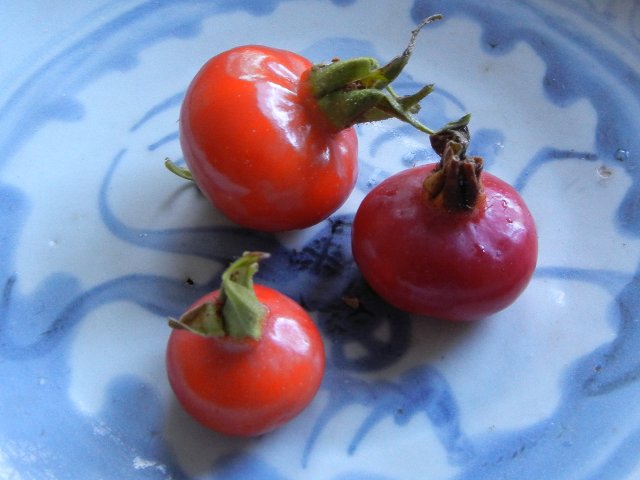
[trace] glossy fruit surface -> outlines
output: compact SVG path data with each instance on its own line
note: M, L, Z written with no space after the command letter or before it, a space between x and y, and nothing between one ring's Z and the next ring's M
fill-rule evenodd
M452 320L471 320L484 317L503 309L512 303L526 287L535 269L537 258L537 236L534 221L521 196L507 183L486 172L482 173L482 189L476 206L471 211L452 211L427 198L424 187L425 178L437 168L437 164L430 164L406 170L386 179L367 195L358 210L354 220L352 242L354 258L363 274L374 290L389 302L401 309L417 314Z
M357 138L353 125L394 118L405 122L426 133L434 133L415 117L421 102L433 89L433 85L425 85L413 94L399 96L391 86L407 64L412 54L418 34L424 26L441 19L442 15L433 15L424 19L413 31L405 50L383 66L368 56L316 64L293 52L259 45L240 46L218 54L209 60L196 75L187 90L180 113L179 132L181 146L188 169L177 167L168 160L167 166L178 175L194 180L206 197L227 217L242 226L265 231L282 231L309 227L328 217L343 204L353 189L357 176Z
M166 367L170 384L178 400L188 413L204 426L225 434L240 436L256 436L273 430L295 417L312 401L320 386L325 368L325 355L322 339L314 322L299 304L276 290L251 283L252 274L236 270L231 276L232 281L222 280L225 298L223 306L220 289L212 292L195 302L179 322L174 321L166 352ZM252 321L252 309L259 314ZM238 284L233 276L237 274L240 279ZM246 293L249 289L251 297L248 301ZM229 327L228 323L235 323L237 327Z
M302 79L312 66L308 60L292 52L261 46L241 46L219 54L207 62L193 80L185 96L180 115L180 142L187 165L201 191L226 216L240 225L264 231L280 231L308 227L327 217L342 205L352 190L357 176L357 136L352 127L339 130L330 125L312 95L309 84Z

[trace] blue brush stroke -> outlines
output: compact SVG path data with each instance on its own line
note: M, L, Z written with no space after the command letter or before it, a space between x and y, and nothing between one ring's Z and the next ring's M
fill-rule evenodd
M446 450L452 463L460 464L473 457L473 447L461 430L458 408L446 379L434 368L424 365L407 370L395 381L380 381L372 382L336 371L326 373L333 387L329 393L329 399L306 443L302 460L304 467L312 460L312 452L323 431L333 419L348 407L354 405L361 405L370 412L353 436L348 447L348 453L353 454L366 439L367 435L382 421L390 417L400 426L406 424L417 415L423 414L430 420Z
M519 191L525 187L529 177L531 177L539 170L550 162L561 160L579 160L594 161L598 160L598 156L591 152L581 152L560 150L549 147L545 147L538 152L529 162L527 166L522 170L512 185Z
M172 110L181 105L185 92L182 91L165 99L152 107L137 121L133 125L130 129L131 132L134 132L161 113L168 110Z
M286 480L287 477L283 476L280 472L269 463L256 455L247 453L237 453L223 456L214 464L214 471L216 472L212 478L222 480L240 480L256 478L267 480Z
M416 1L412 12L416 20L427 12L441 9L449 16L467 16L478 22L483 28L482 42L488 55L500 55L510 51L519 41L528 43L546 63L547 70L543 83L549 100L559 106L566 106L581 98L588 98L599 116L596 131L596 153L557 152L549 148L540 152L517 178L516 186L522 188L528 175L550 161L560 158L583 158L589 161L595 158L608 162L615 161L616 153L622 151L635 152L626 157L623 164L633 183L617 213L616 221L621 230L636 237L640 234L640 173L637 168L640 139L630 133L638 128L637 114L628 105L638 102L640 79L636 72L618 58L602 48L595 39L560 19L524 2L518 10L518 22L511 21L512 11L501 1L490 5L455 1ZM610 345L604 346L575 363L565 382L563 402L554 415L532 428L505 438L486 451L459 478L487 479L502 478L540 478L549 472L569 478L603 448L585 439L597 438L607 424L614 426L618 421L626 398L637 398L640 363L636 360L640 345L640 305L637 293L639 288L637 272L615 297L610 313L616 319L617 337ZM600 469L598 478L619 479L637 466L639 459L636 455L618 463L623 469ZM559 39L568 39L582 46L581 53L567 57ZM563 448L558 448L558 430L552 426L565 424L572 434ZM558 36L543 35L527 27L538 22L548 25ZM582 272L585 281L601 283L602 271ZM509 452L526 438L529 445L509 462ZM626 82L614 85L601 72L613 73ZM610 458L618 458L629 450L623 445L613 449ZM601 407L602 396L607 396L607 410ZM567 271L558 273L566 277Z
M106 409L98 416L112 431L108 436L97 436L90 420L75 410L68 397L69 375L68 355L73 338L73 327L85 317L86 313L98 305L124 299L133 301L138 294L142 306L165 313L178 312L183 308L185 298L180 298L181 285L169 285L164 295L158 296L159 279L149 278L147 284L154 292L143 294L145 282L131 282L127 279L115 280L89 292L81 292L78 280L62 273L55 273L46 278L34 293L24 297L19 291L20 280L12 261L16 240L29 206L19 190L1 185L0 189L0 221L3 227L0 234L0 278L2 295L0 305L0 376L3 382L2 401L4 413L0 419L0 430L4 442L10 442L9 448L1 444L6 461L25 478L41 478L44 471L58 478L86 478L88 466L96 471L116 473L121 479L128 476L134 456L146 458L167 451L161 438L150 433L161 420L161 413L154 388L132 381L136 385L130 388L131 382L115 384L107 393ZM138 478L167 478L159 473L148 471ZM185 478L177 470L173 478ZM157 302L165 302L163 306L153 305ZM38 457L35 463L30 455ZM162 454L169 461L170 455ZM20 454L23 448L28 454Z
M147 149L150 151L154 151L168 144L175 142L179 137L177 132L173 132L168 134L148 145Z
M133 245L170 253L185 253L225 262L247 245L275 252L259 276L318 312L319 322L329 341L332 372L323 387L330 392L331 407L324 410L307 444L303 461L313 461L313 448L326 425L347 405L365 405L370 413L348 443L347 454L365 445L373 428L386 417L401 425L417 414L427 415L453 462L463 470L458 478L541 478L554 471L556 478L573 478L576 466L598 453L600 446L592 440L594 436L606 440L609 426L638 412L628 399L638 397L640 316L638 272L630 279L619 273L558 267L538 270L539 276L588 282L607 288L614 297L609 314L617 328L617 339L576 361L566 374L561 404L551 417L528 428L484 439L468 439L461 428L455 399L444 377L426 364L389 382L365 381L354 373L380 369L395 363L409 347L411 319L383 303L363 284L349 254L349 217L335 217L301 251L285 250L273 236L260 236L232 227L152 231L127 227L109 207L107 187L128 150L123 146L105 177L98 201L104 223L115 236ZM112 429L112 435L97 436L89 419L74 410L67 394L69 380L68 355L75 327L97 307L121 300L130 301L159 316L177 315L191 300L214 286L217 271L202 285L186 285L182 280L136 274L114 279L84 291L77 279L64 272L51 273L30 295L22 295L14 258L20 231L28 216L29 201L20 190L0 183L0 376L3 380L3 400L12 410L0 419L1 434L13 442L34 442L53 456L36 464L16 456L7 460L24 475L36 478L45 469L60 478L84 478L87 466L123 478L187 478L156 429L162 424L162 410L153 388L132 378L120 378L109 388L104 410L97 417ZM596 152L559 152L549 147L539 152L519 175L516 185L522 188L530 174L555 159L572 158L620 162L633 181L616 215L619 229L636 238L640 232L638 115L627 106L638 100L640 82L634 70L582 32L528 3L448 1L416 1L412 13L414 20L434 11L442 11L449 17L465 15L483 27L483 46L487 55L505 55L520 41L527 42L548 65L544 86L549 100L562 107L587 97L598 112ZM181 1L144 2L105 24L42 64L0 107L0 167L43 126L53 121L76 122L84 118L84 107L75 97L81 90L111 71L126 71L136 67L138 53L166 38L197 36L203 17L236 10L266 16L278 6L278 1L227 2ZM218 459L214 478L284 478L270 461L245 453ZM621 479L636 467L640 432L636 427L587 478ZM475 132L476 148L491 161L502 138L499 130ZM130 127L132 133L158 114L179 104L181 92L157 104ZM436 120L443 119L444 106L453 103L462 109L463 103L445 95L433 97L431 114ZM162 458L166 470L150 468L131 472L131 458ZM558 34L540 33L512 21L510 15L548 24ZM348 52L358 41L343 39L316 46L317 55L332 49ZM559 35L581 46L582 55L567 60ZM362 309L349 308L339 297L346 292L362 299ZM341 480L377 477L354 469L336 477ZM350 358L347 347L354 342L363 347L363 357ZM174 133L150 145L152 150L177 139ZM610 71L627 82L612 84L601 73ZM381 340L376 333L386 323L390 334ZM361 43L359 48L370 55L372 46ZM333 4L347 6L355 2L334 0ZM373 145L389 140L380 137ZM72 449L82 444L81 453Z

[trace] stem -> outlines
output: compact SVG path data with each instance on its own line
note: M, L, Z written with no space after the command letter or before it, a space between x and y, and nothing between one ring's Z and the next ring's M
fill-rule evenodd
M191 172L187 168L181 167L177 165L168 158L165 158L164 164L167 169L176 175L182 178L190 181L194 181L194 178Z
M456 121L449 122L438 131L430 136L430 143L435 152L441 157L444 155L445 147L450 141L460 145L461 150L458 151L460 156L464 157L470 141L470 134L468 126L471 116L470 114L467 114Z
M460 143L454 140L449 140L444 144L440 163L432 173L427 176L423 183L423 188L428 200L442 206L448 211L468 212L473 211L481 198L482 192L481 174L484 160L480 157L472 157L466 156L466 149L468 142L468 130L465 143ZM456 132L450 133L451 137L456 137ZM441 140L436 136L436 142Z
M430 135L436 132L420 122L414 115L420 108L419 102L433 91L433 85L427 85L414 94L401 97L396 94L390 85L400 74L408 63L415 47L417 37L424 26L442 18L442 15L438 14L426 18L413 30L407 46L401 54L381 67L375 59L368 57L362 57L345 60L336 60L328 64L317 64L310 69L308 79L313 96L331 124L338 130L360 123L396 118L413 126L419 130Z
M261 252L245 252L240 258L235 261L224 271L218 297L215 302L205 302L191 309L181 316L179 320L170 319L169 324L172 328L185 329L202 336L209 337L222 337L227 336L239 339L248 338L259 339L261 335L262 322L267 312L267 308L258 301L253 285L253 278L258 269L258 262L263 259L268 258L268 254Z

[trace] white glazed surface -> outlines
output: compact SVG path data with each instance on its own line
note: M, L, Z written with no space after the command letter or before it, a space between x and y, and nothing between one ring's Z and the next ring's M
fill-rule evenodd
M639 299L640 199L640 4L636 1L439 1L417 0L82 2L38 2L5 5L0 46L0 348L0 479L211 479L226 478L295 479L632 479L640 477L640 304ZM440 12L446 19L422 31L413 59L400 80L400 90L434 82L437 90L425 102L420 118L433 127L471 111L472 152L484 156L488 170L517 186L537 220L540 246L539 266L529 287L514 305L488 319L465 326L409 316L390 307L368 290L351 259L349 221L366 192L393 172L436 159L422 135L395 121L358 127L361 166L357 187L347 203L330 219L303 232L263 236L238 228L223 218L205 200L162 167L165 156L181 161L176 125L181 98L191 78L211 55L240 44L258 43L296 51L316 62L362 55L388 60L403 49L410 31L421 17ZM327 373L319 394L309 408L284 428L255 440L230 439L199 427L176 403L165 376L164 350L169 333L166 321L214 286L228 260L248 249L272 252L256 279L304 302L323 332L327 349ZM354 312L340 300L346 294L360 296L369 313Z

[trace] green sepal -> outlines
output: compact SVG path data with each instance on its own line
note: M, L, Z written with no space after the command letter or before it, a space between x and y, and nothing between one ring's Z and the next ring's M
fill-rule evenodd
M231 264L222 275L222 282L219 295L216 302L205 302L183 314L179 320L169 319L169 325L174 328L186 329L201 336L210 337L222 337L227 336L238 339L246 338L259 339L261 335L262 322L267 312L266 307L259 302L254 289L253 278L258 269L258 262L270 255L262 252L245 252L242 256Z
M411 36L408 44L402 54L396 57L376 71L371 74L370 78L376 82L372 84L365 83L368 87L375 88L384 88L397 78L408 63L415 47L415 43L418 35L424 26L428 24L443 18L442 14L436 14L426 18L411 32Z
M468 126L471 116L469 113L459 119L448 123L429 137L430 142L433 149L439 156L443 157L446 148L449 144L453 145L454 153L461 158L465 157L467 148L470 142L470 134Z
M347 125L352 125L360 122L362 117L366 115L367 112L378 108L378 104L383 98L385 93L372 89L358 90L344 91L340 90L332 92L318 99L318 104L325 112L329 121L334 125L338 126Z
M375 119L376 117L391 118L396 118L415 127L417 129L428 134L433 134L434 131L420 122L414 115L420 110L419 102L430 93L433 91L433 85L427 85L417 93L412 95L402 97L398 97L390 95L385 96L385 100L378 103L375 110L366 113L364 117L367 121Z
M401 96L403 97L397 97L398 102L402 105L403 108L413 113L417 113L420 109L419 102L423 100L427 96L434 91L434 84L428 84L421 89L417 92L411 95Z
M218 311L218 306L212 302L206 302L186 312L177 320L170 318L168 323L172 328L188 330L199 335L209 337L211 336L218 337L225 335L224 323L221 316Z
M469 123L471 118L471 114L467 113L459 119L454 121L449 122L442 127L437 133L443 132L447 130L458 130L462 128L462 127L466 127Z
M414 115L418 113L421 107L419 103L421 101L434 90L434 85L430 84L425 86L420 90L414 94L403 96L397 96L391 87L387 87L387 92L391 99L399 104L401 112L405 115ZM384 108L384 101L382 104L378 104L373 108L365 112L361 117L363 121L368 122L379 121L394 118L398 118L404 121L404 119L399 117L397 112L397 108ZM430 130L420 123L420 131Z
M311 90L314 97L320 98L334 91L342 89L346 86L361 80L371 74L379 65L375 59L368 57L358 57L342 61L337 61L327 64L319 64L311 66L310 77L313 79L311 83Z
M256 339L261 336L261 324L266 312L266 308L259 301L255 293L253 282L253 277L258 269L258 261L269 256L261 252L250 252L245 254L235 262L223 273L220 300L223 304L221 313L225 323L227 335L237 338L250 337Z
M427 85L414 94L401 97L394 92L390 85L400 74L408 62L414 49L417 36L424 26L436 20L442 19L442 15L433 15L423 20L412 32L410 40L403 53L381 67L374 58L362 57L341 61L337 60L327 64L314 65L309 71L309 81L311 91L331 125L340 130L358 123L363 123L391 118L396 118L412 125L421 131L430 134L435 132L421 123L414 115L419 109L419 102L433 90L433 85Z

